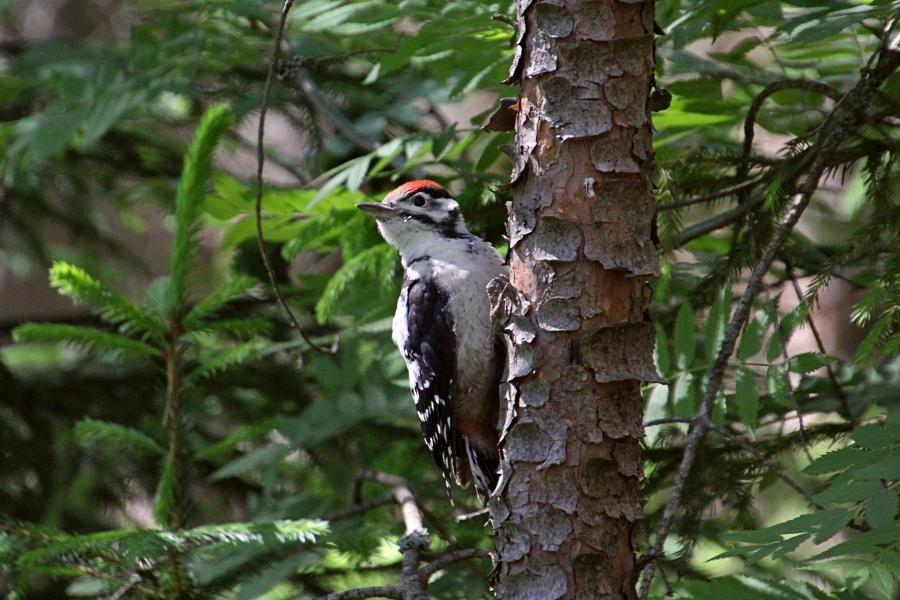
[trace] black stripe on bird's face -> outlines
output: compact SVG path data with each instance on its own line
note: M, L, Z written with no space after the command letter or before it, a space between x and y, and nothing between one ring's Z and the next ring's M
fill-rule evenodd
M437 219L427 214L418 212L414 212L402 209L397 211L397 216L407 220L414 220L434 228L443 237L454 239L466 239L472 235L464 231L459 231L458 225L460 217L460 213L459 209L454 207L448 211L443 218Z

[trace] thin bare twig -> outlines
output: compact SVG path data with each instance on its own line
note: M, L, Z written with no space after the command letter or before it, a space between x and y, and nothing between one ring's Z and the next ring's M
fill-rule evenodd
M392 494L377 497L354 505L323 518L328 521L339 521L357 516L375 508L389 504L395 500Z
M808 443L805 424L800 406L796 396L794 387L790 380L789 373L784 374L788 394L792 401L797 415L798 433L801 447L808 460L812 463L813 459ZM790 357L787 350L788 339L781 330L781 328L775 324L775 330L779 333L782 350L782 356L785 364L785 368L789 370Z
M842 95L838 90L829 85L822 82L802 79L779 79L768 84L753 100L744 123L744 137L742 159L742 163L739 171L744 169L751 152L755 134L755 127L756 118L766 99L778 91L789 89L795 89L811 91L824 95L835 101L839 101Z
M726 187L714 192L700 196L685 199L678 201L657 205L658 210L671 210L705 203L735 194L741 191L751 189L757 185L764 182L772 177L773 173L767 173L751 179Z
M262 223L263 172L265 160L264 140L265 122L276 68L279 58L279 51L283 37L287 16L295 0L285 0L283 4L275 38L273 51L267 74L259 117L257 144L257 164L255 213L258 248L273 291L279 303L285 311L294 327L301 337L312 349L324 354L330 354L335 351L320 347L312 341L301 326L281 291L276 279L270 260L266 251Z
M700 223L687 227L680 232L677 241L677 246L682 246L697 238L743 219L748 213L765 202L765 198L761 196Z
M794 387L790 380L789 372L784 374L789 397L794 405L797 417L799 439L805 455L811 463L813 459L808 444L805 425L799 402L796 397ZM773 329L773 335L778 335L781 346L781 352L784 362L785 369L789 369L790 357L787 350L789 339L781 329L781 323L778 322L778 310L776 305L772 307L774 317L772 325ZM770 296L767 288L764 292L766 302L770 302Z
M457 562L478 558L491 558L491 552L487 550L475 548L465 548L446 552L433 558L428 565L419 570L419 577L427 578L450 565Z
M455 521L458 523L473 519L489 514L490 510L487 506L483 508L479 509L471 512L459 514L455 517Z
M667 418L663 418L647 421L643 423L643 427L650 427L668 424L689 424L694 422L695 418L693 417L669 417Z

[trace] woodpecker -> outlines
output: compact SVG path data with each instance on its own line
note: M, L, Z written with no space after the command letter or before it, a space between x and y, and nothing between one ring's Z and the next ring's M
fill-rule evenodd
M406 361L412 394L425 442L441 472L449 495L451 477L463 488L472 479L479 497L485 503L497 484L499 463L497 424L499 409L499 386L502 369L502 346L497 345L486 286L504 270L503 261L494 247L468 231L458 204L442 186L430 180L416 180L402 185L388 194L381 203L360 203L357 207L373 216L384 239L398 250L404 270L403 284L392 326L393 338Z

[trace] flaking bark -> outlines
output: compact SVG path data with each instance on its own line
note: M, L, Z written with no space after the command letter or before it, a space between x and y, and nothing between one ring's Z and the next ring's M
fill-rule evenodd
M500 492L490 505L498 555L496 597L513 600L634 598L634 530L642 515L639 488L642 467L639 443L642 433L639 381L657 379L652 360L653 334L646 317L649 294L647 280L658 268L651 235L654 201L645 169L652 152L648 106L654 58L654 10L652 2L560 0L548 1L518 0L518 45L509 81L519 83L512 193L508 224L510 244L510 282L520 295L507 303L505 329L509 352L506 418L502 434L503 476Z

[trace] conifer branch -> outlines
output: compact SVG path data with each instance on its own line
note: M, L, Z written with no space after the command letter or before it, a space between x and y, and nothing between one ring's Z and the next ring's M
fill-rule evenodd
M853 126L863 117L878 88L900 66L900 49L887 44L888 30L884 40L862 70L860 78L852 89L840 99L819 127L817 141L796 164L782 186L783 194L792 198L788 209L751 274L729 322L717 356L708 373L708 383L682 458L671 493L656 531L656 536L642 573L639 598L645 600L648 596L657 561L662 558L664 545L681 502L681 496L699 447L712 424L709 417L717 394L721 386L728 363L756 296L762 287L764 278L776 256L808 206L828 165L829 157L852 131Z
M765 182L773 177L772 173L767 173L735 184L704 195L658 205L658 210L669 210L678 209L705 203L736 194L742 191L749 190L760 184Z
M353 496L358 496L360 483L366 480L373 481L392 488L389 498L399 506L405 526L406 535L398 541L398 546L403 556L401 567L401 581L394 585L362 588L330 593L322 600L349 600L366 598L383 597L405 600L428 600L427 585L430 577L451 564L469 559L491 557L491 552L481 549L455 549L433 556L426 556L422 553L430 543L428 531L423 524L423 511L411 489L406 479L392 474L375 471L362 471L357 478ZM361 510L384 504L385 497L378 497L372 502L361 502L358 506ZM424 559L429 563L424 566L420 566Z
M846 393L838 380L833 368L829 362L825 366L826 372L836 394L840 400L841 405L849 420L853 421L853 416ZM787 275L797 298L798 302L802 303L804 299L804 295L796 276L792 262L785 257L782 257L782 262L784 263ZM810 328L817 345L818 350L824 355L828 355L824 343L817 326L811 314L805 311L805 319Z

